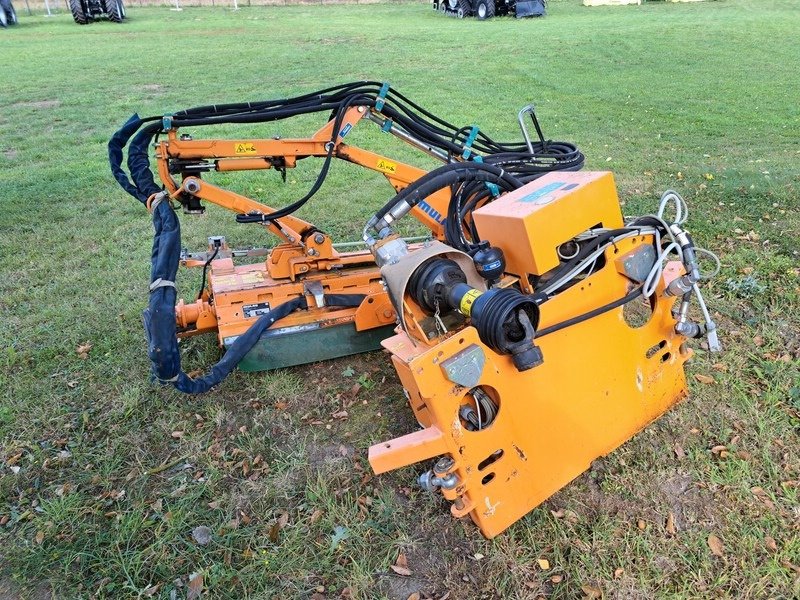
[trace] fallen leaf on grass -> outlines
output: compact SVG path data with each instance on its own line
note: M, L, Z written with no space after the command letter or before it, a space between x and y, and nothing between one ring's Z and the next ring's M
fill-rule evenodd
M778 550L777 544L775 539L771 536L765 536L764 541L765 547L769 550L773 552L777 552Z
M537 559L537 562L541 570L545 571L550 569L550 564L548 560L546 559Z
M179 439L183 437L184 433L183 431L174 431L171 433L171 437L175 439Z
M77 346L76 351L79 357L84 360L88 358L89 353L92 348L92 344L87 342L88 343L82 344Z
M199 544L203 546L207 545L211 542L212 532L210 528L206 526L197 526L192 531L192 536L195 541Z
M311 514L310 519L309 519L311 523L316 523L321 518L323 514L322 510L317 509Z
M36 532L35 541L37 545L41 545L43 542L45 536L44 531L40 530Z
M679 461L686 457L685 456L685 452L681 445L676 442L674 445L674 450L676 457Z
M419 592L414 592L408 596L407 600L420 600L420 596Z
M642 531L646 529L647 525L645 521L643 519L639 519L637 522L637 525L638 529L642 530Z
M289 516L287 512L283 512L276 520L271 526L269 532L268 536L271 542L277 543L279 536L279 532L285 527L288 522Z
M620 567L618 567L614 572L614 579L618 579L621 578L624 573L624 569Z
M791 570L798 574L800 574L800 566L795 565L787 560L782 560L781 565L785 568Z
M396 566L404 568L408 568L408 563L406 555L402 552L400 552L395 562Z
M556 584L560 583L564 580L562 575L553 575L550 579L551 583Z
M397 574L406 577L410 576L412 573L410 569L402 567L395 565L390 565L391 570L395 572Z
M602 591L599 587L592 585L582 585L581 589L584 593L586 598L592 600L602 598Z
M186 599L189 600L197 600L201 597L204 585L202 573L192 573L189 577Z
M144 592L144 595L148 597L152 597L153 596L157 593L160 588L162 584L160 583L147 588Z
M341 542L349 537L349 532L347 528L343 526L337 526L334 528L334 532L331 538L331 543L330 550L332 551L336 549L341 543Z
M473 556L473 558L477 561L482 560L484 557L484 555L480 553L475 553Z
M676 531L675 520L674 513L670 512L667 518L665 527L666 531L669 535L675 535Z
M723 459L728 457L730 453L725 445L716 445L711 448L711 453L716 456Z
M713 554L718 557L724 557L724 548L723 544L721 540L717 535L712 534L707 538L707 543L712 553Z
M715 382L714 378L710 376L702 374L694 374L694 378L699 382L705 384L714 384Z

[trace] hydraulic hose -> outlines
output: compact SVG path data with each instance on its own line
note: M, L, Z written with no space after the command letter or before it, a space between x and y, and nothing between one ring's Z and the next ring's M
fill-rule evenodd
M125 190L142 202L158 190L149 163L147 153L154 137L170 128L241 123L266 123L318 112L331 112L336 120L332 140L338 135L344 113L349 107L357 105L373 109L426 144L450 156L460 156L468 143L470 127L457 127L418 105L394 89L375 81L362 81L343 84L290 98L254 102L208 105L183 110L170 115L155 116L141 119L135 114L109 142L109 158L114 176ZM535 142L532 154L524 142L497 142L480 130L472 141L470 149L474 156L482 155L484 161L512 173L524 182L545 172L564 169L575 170L582 167L584 158L576 146L565 142ZM329 171L331 156L329 152L313 187L305 196L274 213L256 217L240 216L240 222L262 222L286 216L299 208L320 189ZM123 150L133 136L128 151L129 178L122 167Z

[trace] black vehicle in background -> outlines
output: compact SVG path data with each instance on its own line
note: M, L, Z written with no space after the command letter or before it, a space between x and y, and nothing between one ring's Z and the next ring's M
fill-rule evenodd
M433 0L433 9L462 19L468 16L474 16L480 20L484 20L497 16L511 15L517 18L544 16L546 0Z
M16 12L10 0L0 0L0 27L4 28L11 25L16 25L18 22Z
M82 25L86 24L91 21L106 17L110 20L118 23L122 21L126 15L123 0L68 0L69 7L75 22Z

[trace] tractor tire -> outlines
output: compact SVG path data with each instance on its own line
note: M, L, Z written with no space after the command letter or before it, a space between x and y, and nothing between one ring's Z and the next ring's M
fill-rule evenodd
M75 22L81 25L84 25L88 23L87 15L83 5L82 0L68 0L69 7Z
M479 0L476 4L475 11L475 15L478 20L484 20L492 18L495 16L495 0Z
M7 24L3 26L17 25L18 21L16 12L10 0L0 0L0 12L3 12L6 23Z
M5 28L7 27L8 23L8 19L5 10L1 5L0 7L0 27Z
M121 4L120 4L119 0L102 0L103 8L109 19L113 22L118 23L122 22L123 17Z
M126 19L126 11L123 0L118 0L119 7L120 9L120 13L122 17L123 20Z
M471 14L471 8L469 0L457 0L457 6L455 10L456 17L459 19L462 19Z

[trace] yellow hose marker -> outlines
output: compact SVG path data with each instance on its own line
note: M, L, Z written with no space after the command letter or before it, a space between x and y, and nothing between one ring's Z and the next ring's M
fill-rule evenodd
M461 298L459 307L459 311L466 316L470 316L472 306L476 299L484 293L476 289L471 289Z

